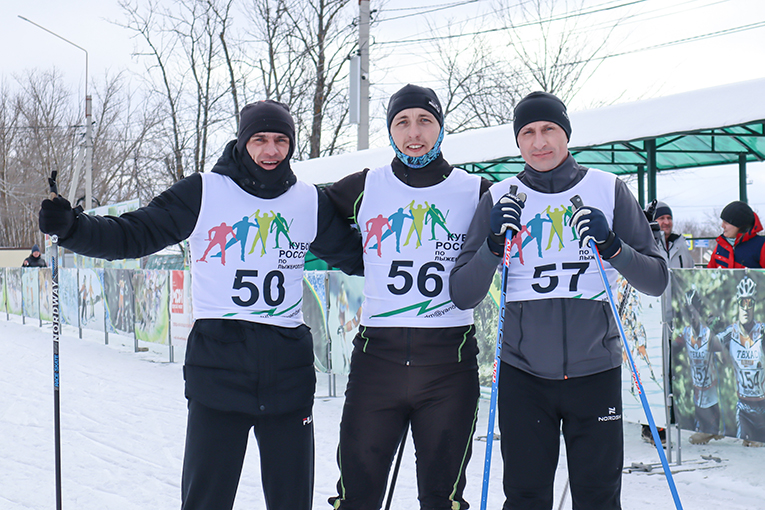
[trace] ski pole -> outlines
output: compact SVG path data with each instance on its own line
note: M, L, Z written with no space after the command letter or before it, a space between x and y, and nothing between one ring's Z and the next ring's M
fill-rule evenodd
M677 510L682 510L682 507L672 474L668 464L656 426L639 375L627 342L623 328L608 281L600 254L597 250L594 240L590 239L588 247L593 253L597 262L597 266L602 280L615 321L618 327L623 347L627 354L632 374L638 389L639 396L648 421L654 442ZM575 211L583 206L582 201L578 194L571 198Z
M389 489L385 506L385 510L389 510L391 505L394 490L402 459L404 449L408 431L408 425L403 433L398 451L397 458L392 475Z
M484 468L480 510L486 510L487 506L492 447L493 447L494 429L498 388L498 379L500 370L503 336L507 278L510 261L511 240L515 232L508 229L505 233L505 239L502 266L502 271L500 295L500 305L496 346L494 359L488 423L487 439ZM517 185L512 185L509 190L514 196L517 192ZM526 194L522 194L517 197L525 202Z
M55 460L56 509L61 510L62 506L61 485L61 452L60 425L59 356L60 320L59 297L59 255L57 234L51 235L52 250L51 263L52 275L52 310L53 332L53 365L54 387L54 426ZM54 170L48 180L51 200L58 196L56 180L58 172Z

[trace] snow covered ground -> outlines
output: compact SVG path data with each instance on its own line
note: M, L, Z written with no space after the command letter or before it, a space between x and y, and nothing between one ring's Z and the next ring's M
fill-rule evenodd
M132 353L132 345L121 345L110 335L110 345L104 346L101 334L86 331L80 340L75 329L65 328L60 343L60 381L63 491L63 508L82 510L128 509L147 510L177 509L180 505L180 482L186 415L181 363L167 363L167 351ZM49 509L55 507L52 366L52 335L50 325L40 328L36 319L22 325L19 317L0 318L0 509ZM765 448L743 448L741 440L728 438L703 446L690 445L684 432L681 466L672 466L683 508L697 510L713 509L740 510L765 509ZM334 458L343 397L328 397L328 377L320 374L314 413L317 443L315 509L329 509L326 499L333 494L338 474ZM623 509L673 509L674 504L660 466L649 472L623 474ZM255 441L251 441L235 506L239 509L265 509L259 479L259 463ZM394 497L392 509L417 509L413 449L411 442L406 449ZM625 422L625 465L659 463L656 449L640 439L640 425ZM485 443L477 440L469 467L466 497L474 509L479 508ZM502 502L500 445L494 443L489 508L500 509ZM556 482L556 509L563 493L566 481L565 449L561 447L561 461ZM486 405L483 404L477 436L486 434ZM569 496L561 508L571 508ZM342 381L338 381L338 393L342 396Z

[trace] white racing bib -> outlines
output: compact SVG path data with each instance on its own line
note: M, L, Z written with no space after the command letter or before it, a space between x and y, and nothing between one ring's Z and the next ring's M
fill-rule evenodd
M459 169L453 169L448 178L436 185L424 188L415 188L408 186L395 177L390 165L369 171L366 176L365 189L357 220L362 233L364 248L365 280L361 322L363 326L443 328L473 324L472 310L460 310L450 301L448 285L449 274L460 251L479 200L480 178Z
M193 312L195 318L232 318L287 327L296 327L303 323L302 312L302 282L305 257L310 244L316 236L317 224L318 192L315 187L299 181L286 192L275 199L263 199L248 194L228 177L214 173L204 173L201 206L197 223L190 237Z
M584 205L596 208L603 212L609 224L613 225L613 214L616 177L612 174L590 168L583 179L573 188L561 193L542 193L532 190L514 176L490 187L494 204L509 190L511 185L518 185L518 193L523 192L527 198L521 217L522 231L513 240L506 293L507 302L557 298L608 300L600 275L595 257L587 246L580 248L577 233L570 222L573 215L572 197L579 194ZM604 266L609 283L613 290L618 272L605 260Z

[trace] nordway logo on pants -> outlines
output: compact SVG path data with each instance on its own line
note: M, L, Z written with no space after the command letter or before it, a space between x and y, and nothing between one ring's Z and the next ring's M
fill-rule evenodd
M302 424L305 426L313 422L312 415L310 415L302 420Z
M620 420L621 418L621 414L617 414L616 407L609 407L608 410L609 415L598 417L598 421L603 422L609 421Z

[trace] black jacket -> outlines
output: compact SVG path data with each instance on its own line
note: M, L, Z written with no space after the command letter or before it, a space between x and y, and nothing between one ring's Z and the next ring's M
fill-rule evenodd
M417 366L442 364L471 359L474 364L478 349L475 337L475 329L472 325L434 330L433 328L375 327L361 327L354 341L354 345L369 354L397 363ZM346 177L327 188L327 194L334 204L340 215L355 223L363 196L366 176L369 168ZM437 159L421 169L412 169L403 164L398 158L394 158L391 165L394 175L400 180L411 187L420 188L433 186L445 180L450 174L453 168L440 154ZM480 190L481 195L491 187L492 183L486 179L482 179Z
M261 414L276 414L312 406L315 383L313 364L313 347L309 327L287 328L230 319L202 319L196 321L188 339L184 369L187 397L215 409ZM146 206L118 217L78 214L73 234L60 242L61 246L86 256L109 259L136 258L150 254L189 237L195 227L201 207L202 175L194 174L181 180L155 198ZM336 212L332 204L323 192L319 192L317 236L310 247L312 253L349 274L363 275L361 237ZM274 185L261 185L238 160L234 140L228 144L212 171L229 177L248 193L263 198L274 198ZM290 170L281 185L284 193L294 182L294 176Z
M47 263L45 261L42 256L35 257L31 255L25 259L22 263L22 267L47 267Z

